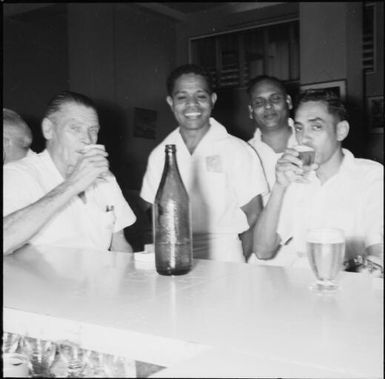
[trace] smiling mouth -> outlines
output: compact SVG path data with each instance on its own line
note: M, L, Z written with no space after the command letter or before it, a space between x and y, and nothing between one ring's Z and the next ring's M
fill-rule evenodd
M183 115L187 118L191 119L195 119L201 116L201 112L188 112L190 113L186 113Z

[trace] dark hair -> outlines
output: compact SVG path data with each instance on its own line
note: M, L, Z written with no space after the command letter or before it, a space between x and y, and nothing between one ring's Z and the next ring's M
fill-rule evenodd
M247 88L247 92L250 97L254 88L259 84L263 82L270 82L278 86L285 95L287 94L287 91L282 81L275 77L266 75L260 75L251 79L248 84Z
M44 117L48 118L50 116L60 111L62 105L69 103L74 103L82 105L86 107L94 109L96 112L96 105L91 99L86 96L82 94L70 91L63 91L58 94L51 98L51 99L48 103L46 111Z
M302 104L306 102L313 101L319 101L324 103L327 107L328 112L334 116L340 121L347 120L348 114L345 106L340 97L330 90L318 89L311 89L311 88L300 94L296 102L296 109Z
M168 96L172 96L175 84L178 78L185 74L190 74L190 73L204 77L206 81L208 86L209 91L210 95L213 91L210 74L206 70L206 69L198 65L194 64L187 64L180 66L173 70L169 75L166 83Z

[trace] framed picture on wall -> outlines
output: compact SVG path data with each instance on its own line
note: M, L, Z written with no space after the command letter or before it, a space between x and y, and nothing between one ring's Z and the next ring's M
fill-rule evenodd
M384 96L373 96L367 98L367 115L368 129L370 133L384 133Z
M338 80L334 81L324 82L305 84L300 86L300 91L303 92L306 90L311 89L325 89L330 90L336 93L342 100L346 100L346 80Z

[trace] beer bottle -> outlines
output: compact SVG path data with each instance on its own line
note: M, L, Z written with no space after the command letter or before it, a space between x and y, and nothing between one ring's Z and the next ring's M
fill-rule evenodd
M179 275L184 274L190 271L192 266L192 244L191 213L189 197L181 178L178 168L176 157L176 145L165 145L165 161L163 173L153 206L153 230L156 268L157 272L162 275Z

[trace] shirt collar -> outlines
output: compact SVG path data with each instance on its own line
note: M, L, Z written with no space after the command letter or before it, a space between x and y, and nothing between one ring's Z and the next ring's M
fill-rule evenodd
M65 180L64 179L59 171L56 166L50 154L47 149L44 149L39 155L50 172L54 177L55 179L61 182Z
M342 172L346 172L348 169L349 171L354 167L355 163L355 158L352 152L344 148L342 148L343 155L343 159L339 170L338 173Z
M210 121L210 127L206 135L207 139L212 141L215 140L219 140L227 137L228 133L225 127L213 118L211 116Z
M209 120L210 124L209 129L202 139L206 141L216 141L227 137L228 133L225 127L213 118L211 116ZM166 139L164 140L165 144L169 143L173 143L184 142L180 133L180 126L172 131Z
M293 119L289 118L288 119L288 125L292 132L291 136L289 140L289 146L292 146L293 140L295 145L296 143L295 136L294 123ZM262 138L262 134L260 129L258 126L255 131L253 136L253 140L263 142L261 138Z
M33 150L29 149L28 149L26 157L27 155L28 157L36 155L36 154Z
M343 158L340 166L338 170L333 176L328 179L329 182L329 180L338 176L339 177L342 175L348 174L350 170L354 168L355 157L354 156L350 151L344 148L342 148L343 156ZM319 181L319 179L314 171L313 171L309 174L311 174L311 180L315 180Z

